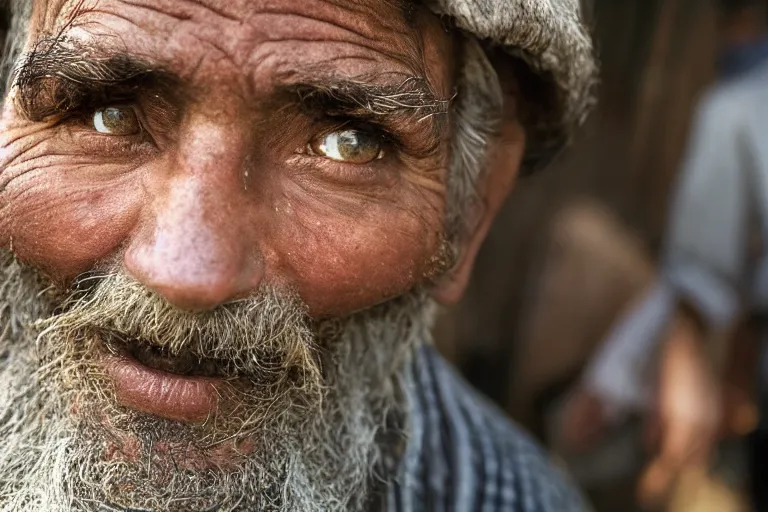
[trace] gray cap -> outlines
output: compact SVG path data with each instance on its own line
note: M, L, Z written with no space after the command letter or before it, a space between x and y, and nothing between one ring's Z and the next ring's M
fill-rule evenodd
M538 110L526 126L529 132L530 149L525 161L528 168L544 165L569 141L574 129L583 122L593 103L593 91L597 76L597 66L590 37L583 24L579 0L426 0L433 12L451 17L456 27L474 35L487 47L497 47L525 62L538 79L536 98L543 104L535 106Z

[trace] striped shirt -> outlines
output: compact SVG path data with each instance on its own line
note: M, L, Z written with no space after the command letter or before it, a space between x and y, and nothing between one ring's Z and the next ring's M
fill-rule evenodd
M419 348L409 369L408 388L411 412L407 446L396 478L389 485L386 508L388 512L434 511L469 512L575 512L587 510L578 492L568 485L563 476L548 463L545 455L526 435L513 426L503 414L478 394L429 346Z

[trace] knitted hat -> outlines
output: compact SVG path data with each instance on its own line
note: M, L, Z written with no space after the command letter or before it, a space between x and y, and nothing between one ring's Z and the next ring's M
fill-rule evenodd
M568 142L575 128L582 123L593 103L592 91L596 82L597 68L591 41L582 22L579 0L427 0L427 4L436 14L450 16L456 27L474 35L488 48L496 47L526 63L538 80L537 89L547 97L536 94L543 104L535 106L534 120L526 126L529 133L529 148L525 164L527 168L544 166Z

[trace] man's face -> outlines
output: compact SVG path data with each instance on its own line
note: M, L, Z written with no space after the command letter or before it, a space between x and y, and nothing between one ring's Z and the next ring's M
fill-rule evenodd
M387 377L400 354L397 346L375 347L389 355L367 357L369 336L357 326L404 317L390 301L424 285L447 265L443 229L449 127L446 114L453 87L452 42L435 17L404 2L345 0L335 2L171 0L147 1L35 2L29 44L0 123L0 241L23 265L19 267L0 251L0 319L13 327L42 310L52 314L36 346L45 363L36 383L29 383L34 337L0 325L0 383L14 384L0 403L21 408L27 403L16 388L31 385L38 408L0 424L0 433L30 446L30 436L41 444L21 458L65 453L64 468L80 465L80 479L67 487L72 496L106 496L122 506L166 507L183 492L206 485L223 488L220 494L199 491L199 507L232 502L229 488L277 497L286 480L321 480L346 464L368 462L347 454L336 462L301 443L331 436L347 440L325 450L364 454L371 447L343 445L368 436L383 419L370 412L367 422L352 414L380 397L353 378ZM8 451L0 453L0 501L16 494L17 503L48 503L8 483L27 469ZM214 468L225 472L235 466L251 487L230 480L207 480ZM85 440L56 453L55 439L72 437L73 429ZM359 468L344 467L352 480L360 480ZM86 478L103 480L98 494ZM308 458L307 467L295 468L295 458ZM365 368L374 358L380 368Z
M106 258L118 258L130 275L180 308L202 311L247 296L264 283L296 289L316 317L342 314L368 307L405 292L433 269L442 231L447 139L446 99L451 96L450 42L435 18L420 11L408 13L395 2L183 1L142 2L103 0L96 2L36 2L32 39L39 41L20 73L20 81L3 115L0 241L13 244L15 255L65 284ZM72 11L75 4L95 7Z

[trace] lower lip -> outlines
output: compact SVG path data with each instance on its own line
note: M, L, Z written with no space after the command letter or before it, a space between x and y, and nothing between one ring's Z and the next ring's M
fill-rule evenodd
M215 414L218 408L219 394L217 387L223 384L223 380L200 377L186 377L165 372L147 367L127 355L109 355L105 361L105 370L115 386L116 399L120 404L140 412L175 421L194 424L204 423Z

